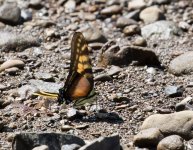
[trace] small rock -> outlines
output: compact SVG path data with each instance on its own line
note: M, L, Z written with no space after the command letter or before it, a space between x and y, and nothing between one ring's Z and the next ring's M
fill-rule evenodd
M54 81L53 75L49 73L43 72L38 72L34 73L35 78L38 79L45 81L52 82Z
M15 59L16 60L8 60L2 64L1 64L0 68L0 72L4 71L6 69L14 67L21 68L22 68L26 65L25 64L23 61Z
M167 137L166 137L160 141L158 145L157 146L157 150L168 150L166 149L171 150L184 150L185 146L184 145L183 140L180 136L176 135L172 135Z
M101 10L101 14L104 15L109 15L118 14L122 12L122 7L121 7L118 5L113 5L108 7L107 7Z
M137 25L137 22L135 20L128 18L124 17L120 17L120 19L119 17L116 23L116 26L119 28L123 28L130 25Z
M141 9L145 7L147 5L145 1L146 0L131 0L133 1L129 1L128 4L128 9L131 10Z
M189 30L191 26L186 22L181 21L181 23L180 21L178 26L182 29L186 31L188 31Z
M18 95L20 96L20 100L23 100L28 99L32 97L34 92L37 92L38 90L36 87L28 85L25 85L21 87L18 89Z
M146 71L147 71L147 73L154 75L155 75L157 71L156 70L156 69L152 67L148 67Z
M56 83L51 82L47 82L40 80L36 80L32 79L28 81L30 82L29 83L34 87L41 91L51 93L58 93L59 89L63 86Z
M94 79L96 81L103 81L101 82L107 81L111 81L112 79L113 78L109 75L105 74L101 74L97 75Z
M116 66L113 66L108 70L107 74L110 76L116 75L120 73L122 70L120 67Z
M155 6L150 6L152 7L145 8L142 12L141 10L140 16L139 16L141 20L145 21L143 22L147 24L152 23L159 20L165 20L165 16L164 15L159 8Z
M9 87L7 86L6 86L0 83L0 90L4 90Z
M93 49L93 50L97 50L101 48L103 45L103 43L99 43L95 42L97 43L91 43L87 45Z
M14 25L19 24L21 20L20 21L21 17L21 11L19 7L18 7L16 3L12 2L5 2L0 8L0 21L1 21L7 24Z
M89 124L82 124L84 125L79 125L74 128L79 129L82 130L80 129L85 129L89 127Z
M49 150L60 150L62 146L63 145L76 144L81 146L85 145L85 144L84 140L83 140L78 137L72 135L60 133L17 133L14 138L12 145L13 145L14 150L21 150L28 149L32 149L38 145L47 145Z
M89 143L80 148L79 150L93 149L97 150L101 149L99 150L120 150L120 142L119 135L115 134L117 135L113 135L109 137L101 137L92 141Z
M177 111L189 110L193 110L193 106L190 104L193 104L193 98L190 96L187 97L180 102L176 104L175 109Z
M42 146L38 146L32 149L33 150L49 150L48 146L46 145L40 145Z
M23 34L18 34L9 32L1 31L0 32L0 52L3 51L11 51L15 50L17 51L21 51L27 48L34 46L39 46L40 44L40 40L39 38L35 38L31 36Z
M62 145L62 146L61 150L78 150L80 147L80 145L76 144L71 144L67 145Z
M123 33L128 36L131 36L135 34L140 34L141 31L139 26L137 25L129 25L131 26L127 26L123 29Z
M141 32L142 36L146 39L151 38L155 39L159 38L160 39L164 39L166 40L170 38L175 35L178 35L182 34L182 30L173 22L167 21L162 20L164 21L158 21L147 25L141 28Z
M175 134L180 136L187 140L193 138L193 133L191 132L193 124L193 111L190 111L186 110L188 111L184 111L168 114L158 114L152 115L147 118L146 118L141 127L141 130L152 128L159 128L159 129L163 135L171 135Z
M78 113L77 109L73 108L71 108L67 110L67 118L70 118L68 119L73 118L78 114Z
M193 72L193 52L191 51L187 52L185 52L185 53L179 56L178 56L171 61L169 65L169 71L173 74L177 75L186 74L191 74L189 73Z
M107 40L105 36L104 36L100 30L94 27L90 27L92 28L88 28L83 31L82 31L85 38L88 42L98 42L103 43L107 42Z
M21 10L21 17L25 20L23 21L28 21L32 20L32 12L28 10Z
M156 146L159 142L160 141L164 138L163 134L161 132L158 128L151 128L144 130L140 131L137 135L134 136L134 143L136 146L143 147L151 147Z
M176 87L178 86L167 86L164 91L167 96L171 97L182 96L184 89L182 86Z
M139 36L140 37L135 38L133 42L131 43L136 46L140 46L144 47L147 46L147 42L146 41L143 37Z
M65 6L65 12L67 13L71 13L75 11L76 6L76 2L73 0L69 0L65 3L64 8Z
M43 7L42 2L41 0L30 0L29 5L30 8L39 9L41 9Z
M5 69L5 72L9 74L14 75L19 71L19 68L15 67L10 67L12 68Z
M62 125L61 128L62 131L68 131L75 128L73 127L75 126L66 125Z

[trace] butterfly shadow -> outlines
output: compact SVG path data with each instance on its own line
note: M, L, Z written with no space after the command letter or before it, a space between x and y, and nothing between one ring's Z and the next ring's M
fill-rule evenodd
M107 113L109 112L99 112L101 111L97 112L91 114L87 116L83 116L79 121L84 122L91 122L89 123L98 122L105 122L113 124L120 124L124 122L124 121L117 113L113 112Z

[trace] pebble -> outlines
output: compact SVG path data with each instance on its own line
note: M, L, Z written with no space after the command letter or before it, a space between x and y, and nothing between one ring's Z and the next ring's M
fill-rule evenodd
M155 22L159 20L165 20L165 16L164 15L161 11L157 6L150 6L152 7L148 7L141 11L140 15L139 16L141 20L144 20L142 21L146 24L149 24Z
M21 17L25 20L23 21L28 21L32 20L32 12L28 10L23 10L22 8L21 13Z
M78 150L81 146L77 144L65 144L67 145L62 145L61 150Z
M166 87L165 87L164 91L167 96L172 97L181 96L183 94L184 88L181 86L168 86Z
M100 13L103 15L109 15L118 14L122 12L122 7L121 7L118 5L114 5L107 7L103 9L102 9Z
M178 135L172 135L167 137L166 137L160 141L158 145L157 146L157 150L168 150L166 149L171 150L184 150L185 146L183 142L183 138L182 138Z
M147 5L145 1L146 0L131 0L133 1L129 1L128 4L128 9L131 10L141 9L145 7Z
M119 28L123 28L130 25L137 25L137 22L135 20L128 18L124 17L120 17L117 19L116 26Z
M179 22L178 26L182 29L186 31L188 31L190 28L191 26L186 22L182 21L180 22Z
M37 79L44 80L42 81L54 82L54 77L53 79L54 75L53 74L44 72L36 72L35 74L34 72L34 77Z
M126 26L123 30L123 33L127 36L131 36L135 34L140 34L141 31L139 26L137 25L128 25L130 26Z
M112 66L107 72L108 75L111 76L119 74L122 70L119 66Z
M7 2L5 1L3 5L0 8L0 21L1 21L7 24L14 25L18 24L20 23L21 15L21 11L19 7L18 7L16 3L12 2Z
M136 37L132 43L133 45L138 46L146 47L147 46L147 42L143 37L139 36L137 37Z
M153 146L157 146L157 145L164 137L161 131L157 128L148 128L150 129L146 129L141 131L136 135L134 137L134 142L135 146L142 147L149 147L151 144L152 148Z
M110 75L106 74L100 74L96 76L95 76L94 80L97 81L103 81L101 82L110 81L112 80L112 77Z
M8 60L2 64L1 64L0 68L0 72L4 71L6 69L14 67L21 68L22 68L26 65L25 64L22 60L16 59L14 60Z
M147 73L154 75L157 73L156 69L152 67L149 67L146 69Z
M193 52L191 51L187 52L185 52L185 53L179 56L178 56L171 61L169 65L169 72L176 75L189 74L192 72L193 72Z
M82 31L84 36L88 43L89 42L96 42L103 43L107 42L107 40L105 36L103 34L98 28L94 27L88 27L90 28L86 28L86 29Z
M33 150L49 150L49 147L46 145L40 145L42 146L38 146L32 149Z
M162 20L161 21L157 21L153 23L146 25L145 26L141 28L141 32L142 36L146 39L151 38L158 39L156 38L161 39L162 39L166 40L171 38L172 37L177 35L181 35L182 34L182 30L173 22Z
M76 6L76 2L73 0L69 0L65 3L64 8L65 6L65 12L67 13L71 13L75 11Z
M74 129L74 127L69 125L62 125L61 128L62 131L68 131Z
M5 72L11 75L15 75L19 70L19 68L15 67L10 67L12 68L5 69Z

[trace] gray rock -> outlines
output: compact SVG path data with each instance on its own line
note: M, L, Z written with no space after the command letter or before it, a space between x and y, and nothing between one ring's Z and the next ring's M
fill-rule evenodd
M51 82L55 81L54 80L53 76L55 75L49 73L43 72L38 72L34 73L35 78L38 79L45 81Z
M122 7L121 7L118 5L113 5L108 7L107 7L101 10L101 14L104 15L110 15L117 14L122 12Z
M141 127L141 130L152 128L159 128L163 135L171 135L175 134L180 136L184 138L185 139L189 139L193 138L192 128L193 124L193 111L180 111L182 112L178 112L170 114L159 114L151 115L150 117L146 118Z
M145 1L146 0L131 0L133 1L129 1L128 4L128 9L131 10L141 9L145 7L147 5Z
M176 104L175 109L177 111L189 110L193 110L193 105L190 104L193 104L193 98L190 96L187 97L180 102Z
M59 90L62 86L56 83L49 82L45 82L41 80L36 80L33 79L29 80L29 83L33 86L35 87L41 91L42 91L50 93L58 93Z
M120 142L119 135L115 134L117 135L113 135L109 137L101 137L92 141L79 149L80 150L100 150L98 149L103 150L120 150Z
M165 87L164 91L167 96L171 97L182 96L183 92L185 89L181 86L168 86L166 87Z
M15 59L11 60L8 60L2 64L0 66L0 72L4 71L6 69L12 68L13 67L22 68L26 65L25 64L22 60L17 59L13 60Z
M120 67L117 66L113 66L108 70L107 74L110 76L112 76L120 73L122 70Z
M134 46L139 46L146 47L147 46L147 42L146 41L143 37L139 36L137 37L136 37L132 43Z
M185 53L175 58L170 62L169 67L169 71L173 74L178 75L185 74L189 74L193 72L193 52L191 51L187 52L185 52Z
M160 141L165 137L163 135L158 128L148 128L150 129L146 129L141 131L136 135L135 134L134 141L135 146L142 147L151 147L156 146L159 142Z
M68 119L73 118L78 114L78 113L77 109L73 108L69 108L71 109L68 109L67 114L67 118L70 118Z
M76 5L76 1L72 0L68 0L65 4L64 6L65 8L65 12L67 13L71 13L75 11Z
M97 75L94 79L96 81L103 81L101 82L107 81L111 81L112 79L112 77L110 75L106 74L101 74Z
M0 21L4 22L4 23L12 25L16 25L16 24L20 23L21 16L19 15L21 15L21 11L19 7L17 7L17 4L12 2L5 2L0 8Z
M140 34L141 32L141 30L139 26L137 25L128 25L130 26L126 26L123 30L123 33L127 36L131 36L135 34Z
M120 47L119 45L113 45L109 47L107 46L111 45L108 43L113 41L108 41L101 49L100 55L101 53L101 55L98 60L98 64L99 66L116 65L116 66L127 65L135 62L135 65L142 65L146 64L153 65L160 65L160 63L157 56L156 55L153 51L152 49L136 46L128 45Z
M139 16L140 10L133 10L135 11L128 12L125 17L128 18L133 19L137 21L139 20Z
M29 7L36 9L39 9L43 7L42 2L41 0L30 0L29 5Z
M141 33L144 38L153 38L157 39L157 38L161 39L165 39L165 40L169 39L173 36L177 35L181 35L182 34L182 30L174 23L169 21L159 21L152 23L145 26L141 28Z
M157 150L184 150L185 146L184 145L183 140L180 136L176 135L172 135L170 136L169 136L161 140L157 146Z
M107 40L105 36L103 34L98 28L94 27L90 27L88 28L87 28L82 31L85 38L88 42L99 42L103 43L107 42Z
M135 25L138 23L134 20L129 18L123 17L121 17L117 19L116 26L119 28L123 28L129 25Z
M164 15L161 11L157 6L153 6L146 8L142 11L141 10L140 16L139 16L141 20L145 21L143 22L147 24L152 23L159 20L165 20L165 16Z
M77 144L81 146L85 145L85 142L81 139L75 136L66 134L56 133L19 133L15 135L12 145L13 150L27 150L32 149L38 145L46 145L48 146L50 150L60 150L62 145L69 144Z
M47 145L40 145L42 146L38 146L32 149L33 150L49 150Z
M32 97L34 92L37 92L39 90L35 87L30 85L25 85L21 87L18 89L18 95L19 95L21 100L24 100Z
M21 10L21 17L22 17L24 21L28 21L32 20L32 12L28 10Z
M68 145L63 145L61 149L62 150L78 150L80 147L80 145L75 144L72 144Z
M0 34L0 51L10 51L12 50L21 51L27 48L34 46L39 46L40 44L40 40L37 38L32 37L28 35L16 34L14 33L1 31Z

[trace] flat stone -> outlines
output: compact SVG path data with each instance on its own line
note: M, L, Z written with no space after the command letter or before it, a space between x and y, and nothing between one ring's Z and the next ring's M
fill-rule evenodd
M12 59L14 60L8 60L2 64L1 64L0 68L0 72L4 71L6 69L14 67L21 68L22 68L26 65L25 64L22 60L16 59Z
M183 94L184 88L181 86L168 86L166 87L165 87L164 91L167 96L172 97L181 96Z
M193 111L186 110L188 111L184 111L168 114L158 114L152 115L147 118L146 118L141 127L141 130L152 128L159 128L159 129L164 136L167 135L171 135L175 134L178 135L187 140L193 138L192 128L193 124Z
M174 36L180 35L182 34L182 30L173 22L161 20L162 21L157 21L153 23L146 25L145 26L141 28L141 33L144 38L149 39L147 38L161 39L165 39L165 40L169 39Z
M76 144L81 146L85 145L85 141L75 136L66 134L58 133L17 133L14 138L12 145L13 145L13 150L31 149L32 149L38 145L47 145L49 150L60 150L62 146L62 145L69 144Z
M104 15L110 15L117 14L122 12L122 7L121 7L118 5L113 5L108 7L107 7L101 10L101 14Z
M113 135L109 137L101 137L92 141L79 149L80 150L86 150L90 149L95 150L120 150L120 142L119 135L115 134L117 135Z
M166 137L160 141L158 145L157 146L157 150L184 150L185 146L183 142L183 140L180 136L176 135L173 135Z
M165 20L165 16L164 15L161 11L157 6L150 6L152 7L148 7L141 11L140 16L139 16L142 21L143 19L144 23L145 23L147 24L155 22L159 20Z
M7 24L14 25L18 24L21 20L20 21L21 17L21 11L19 7L18 7L16 3L12 2L5 2L0 8L0 21L1 21Z
M161 132L158 128L148 128L150 129L146 129L141 131L136 135L134 137L134 142L135 146L142 147L151 147L156 146L159 142L160 141L164 138L163 134Z
M171 61L169 65L169 70L171 73L176 75L189 74L193 72L193 52L191 51L187 52L185 52L185 53L179 56L178 56Z
M128 9L131 10L141 9L145 7L147 5L145 1L146 0L131 0L133 1L129 1L128 4Z

